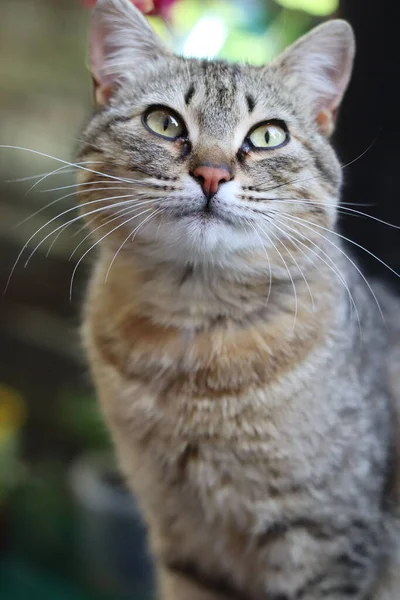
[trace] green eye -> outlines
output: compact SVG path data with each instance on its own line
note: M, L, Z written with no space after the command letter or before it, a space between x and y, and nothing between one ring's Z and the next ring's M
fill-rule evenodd
M252 130L248 137L253 147L259 149L269 149L276 148L285 144L289 138L287 131L280 125L272 123L265 123Z
M185 127L182 121L170 110L161 108L157 108L147 113L144 118L144 122L148 129L158 135L168 139L175 139L181 136L185 131Z

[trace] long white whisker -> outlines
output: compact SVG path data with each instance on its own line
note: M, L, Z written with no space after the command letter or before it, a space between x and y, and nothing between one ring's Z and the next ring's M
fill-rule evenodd
M254 191L270 191L293 184L305 182L321 178L322 177L321 173L313 176L301 179L294 179L281 184L271 186L262 190L255 188ZM365 155L371 148L375 143L378 138L377 135L374 139L364 151L354 159L344 165L340 166L340 169L343 170L353 164Z
M115 185L119 183L121 185L127 183L125 182L106 181L102 180L96 180L92 181L79 183L76 183L68 185L40 190L41 193L45 193L67 189L75 188L79 187L95 185L102 184L107 185L105 184Z
M400 226L386 221L364 212L344 206L340 207L336 210L339 212L343 212L343 214L351 213L368 218L387 226L391 227L395 229L400 229ZM333 206L332 204L321 202L314 201L310 199L305 200L289 199L281 199L277 198L276 201L283 204L300 204L304 206L310 205L314 205Z
M334 262L328 254L313 241L302 233L286 224L275 216L273 220L279 222L281 226L296 234L295 238L298 243L305 247L307 251L311 252L318 259L322 261L328 268L339 280L344 287L348 295L351 305L354 309L357 319L360 336L362 338L361 324L358 310L354 299L348 286L346 281L342 275ZM308 243L317 248L318 252L317 252L308 246L297 237L297 236L301 235ZM329 263L320 256L322 253L327 259ZM313 265L320 271L316 265Z
M27 222L31 219L45 210L49 208L53 205L69 197L73 196L87 192L87 190L80 191L75 191L54 200L37 210L21 221L14 226L18 227ZM100 191L132 191L131 187L122 188L118 186L119 187L106 187L94 188L90 190L90 193ZM85 204L79 204L75 206L70 210L77 210Z
M262 191L268 191L296 183L300 183L305 182L316 179L320 178L322 177L321 173L313 176L302 179L296 179L274 186L271 188L267 188ZM353 160L340 167L342 171L343 170L356 162L366 154L376 142L378 138L377 135L374 139L364 151Z
M149 208L132 217L119 224L104 235L92 245L89 249L85 251L76 264L71 277L70 292L70 299L72 299L72 295L73 283L76 272L80 264L90 251L92 250L107 237L115 231L121 227L125 225L134 219L137 218L143 214L152 210L153 209Z
M134 231L129 233L129 234L119 247L116 252L109 266L106 274L105 281L107 281L112 267L118 255L128 240L132 237L132 242L137 232L150 218L154 217L157 213L162 212L163 209L159 208L154 211L139 224ZM142 214L144 213L139 213Z
M63 186L41 190L40 189L41 193L45 193L67 189L93 185L98 184L107 184L114 185L118 184L121 185L128 182L124 181L119 182L113 180L109 181L99 180L95 180L86 182L70 184L70 185ZM131 179L129 182L132 187L136 186L145 188L146 189L163 191L166 186L166 182L160 183L157 181L151 181L144 179ZM176 190L180 190L183 188L176 188Z
M48 174L46 174L41 177L35 182L32 184L28 190L25 195L26 196L37 186L43 181L49 177L65 169L65 165L56 169Z
M12 268L9 276L4 290L4 294L6 293L13 274L18 263L21 257L25 250L28 246L31 241L35 236L52 222L57 219L70 212L76 209L76 207L73 207L54 217L49 221L40 227L28 240L24 245L17 257ZM83 204L81 206L92 204L98 202L103 202L115 198L122 198L131 197L129 194L124 196L110 197L110 198L94 200ZM99 211L104 210L104 207L100 207L100 208L85 214L81 214L70 221L70 223L74 222L89 215ZM51 235L55 233L67 224L64 223L58 227L50 234L44 239L47 239ZM131 202L132 202L132 198L130 200L112 205L117 206ZM37 246L35 250L39 247Z
M71 238L73 238L80 234L83 230L89 227L92 223L96 221L97 217L98 216L95 216L88 220L71 235ZM130 210L130 206L129 208L124 207L118 211L113 211L114 216L115 215L121 215L124 211L129 210ZM112 203L105 208L112 208Z
M313 225L319 229L322 229L341 238L364 251L393 273L396 277L400 278L400 274L398 273L381 259L373 253L366 248L356 242L337 232L324 227L320 225L314 224L301 218L302 221L307 222ZM300 217L294 217L299 218Z
M64 231L68 228L69 224L68 222L56 235L54 239L52 241L46 253L46 259L49 256L53 248L57 241Z
M152 218L157 214L161 212L163 212L163 208L158 208L141 222L135 229L132 233L132 240L133 242L139 230ZM113 260L114 262L119 252L119 249Z
M36 150L22 147L18 146L6 145L0 145L0 148L7 149L11 149L24 151L32 153L48 158L52 159L56 161L72 167L99 175L122 182L131 183L131 180L128 178L123 178L104 173L91 169L83 167L78 163L72 163L47 154ZM97 163L99 161L92 161Z
M54 239L51 243L46 253L46 257L50 256L51 251L58 239L64 232L72 223L68 221L64 226L56 235ZM78 234L91 223L96 220L97 216L91 219L81 227L71 237L71 238ZM113 214L120 215L128 213L135 209L129 208L124 207L124 208L117 211ZM92 234L91 230L83 239L78 245L75 249L73 255L78 248L78 247L83 244L86 239ZM106 220L100 227L105 225L119 217L116 216L111 219ZM103 209L108 210L114 206L110 204ZM68 260L71 260L72 256L71 254ZM96 228L94 231L99 228Z
M266 300L266 304L267 306L270 298L270 297L272 286L272 272L270 259L268 255L267 250L257 230L254 225L249 219L245 219L247 224L250 225L260 241L262 247L266 256L268 262L269 274L269 288ZM268 219L267 220L269 223Z
M129 206L129 208L123 208L122 211L117 211L117 213L111 218L107 220L97 227L89 232L79 243L71 254L68 260L70 261L73 257L78 249L93 233L99 229L120 218L126 214L130 214L141 206L157 202L157 199L153 199L136 204L135 202L134 206Z
M364 156L373 146L376 142L378 138L378 134L372 141L366 149L354 159L343 165L341 167L342 170L348 167L356 162Z
M70 168L69 164L55 171L38 174L9 180L6 180L6 183L14 183L23 182L31 180L40 178L44 176L50 176L56 174L68 174L77 172L75 168ZM84 161L75 164L82 165L92 163L97 163L97 162L101 164L101 161Z
M160 220L157 228L155 239L157 242L159 234L159 233L161 226L165 224L165 221L167 217L172 213L169 211L164 210L164 214Z
M269 190L253 190L250 196L246 193L242 193L238 196L245 200L254 197L254 193L258 193L260 195L256 197L257 202L261 203L266 202L272 203L279 202L297 203L309 205L310 204L314 204L318 206L323 206L332 207L336 210L350 206L365 207L370 207L375 205L371 203L348 203L342 202L336 205L336 203L313 200L310 198L305 198L281 197L277 196L269 197L263 197L262 194Z
M77 250L92 234L93 232L126 214L132 213L139 206L146 203L141 202L137 206L136 203L133 209L130 205L127 209L126 206L121 209L112 213L116 215L111 218L107 219L98 227L92 231L87 234L76 247L72 254L70 256L68 260L70 261ZM48 257L57 240L68 227L73 223L67 221L67 224L57 233L48 250L46 253L46 257ZM84 229L97 219L97 215L91 219L81 227L71 237L71 238L80 233ZM106 210L113 208L113 204L109 204L109 205L103 208ZM157 200L153 200L151 202L155 201Z
M315 231L314 227L317 227L346 240L353 243L374 256L374 255L358 244L336 232L306 220L302 218L289 216L285 214L281 214L281 217L286 218L295 222L303 224L302 226L312 231L316 235L327 241L331 245L337 249L342 255L344 255L357 271L360 275L367 286L376 303L382 319L385 323L385 319L381 307L374 291L366 278L360 269L352 259L348 256L346 252L327 237ZM308 227L306 223L307 223L313 227ZM399 276L394 270L393 272L398 276ZM390 267L388 267L391 271Z
M45 236L36 246L28 257L23 267L26 268L32 257L40 246L50 237L60 229L64 228L66 224L62 224L54 230ZM123 196L117 196L114 198L123 198L127 197L131 198L131 199L122 203L116 203L111 205L112 206L118 206L122 204L129 203L133 203L131 195L127 195ZM92 214L97 211L97 212L106 211L110 208L110 204L105 207L103 206L95 210L88 213L88 215ZM73 219L69 224L78 220L85 217L85 214L82 214L77 217ZM43 227L48 226L53 219L43 226ZM62 215L59 215L55 218L58 218ZM111 198L107 198L106 201ZM90 204L89 202L84 204ZM40 232L38 230L36 233Z
M286 251L289 255L296 266L304 281L306 286L312 303L312 308L314 312L315 306L314 298L312 293L308 282L303 271L299 265L295 257L278 236L271 231L274 236L282 245ZM273 224L275 228L279 231L294 244L297 249L305 254L297 245L292 236L290 236L287 232L283 231L280 227L276 225L276 221L274 220Z
M259 227L264 234L268 237L270 242L273 246L277 253L281 259L286 269L290 279L292 286L294 294L295 302L295 310L292 331L294 331L296 323L298 310L298 303L297 292L293 278L289 268L285 260L277 247L272 240L268 233L261 227L259 223L254 222L254 224Z
M71 261L73 257L78 250L84 243L86 240L92 236L94 232L106 226L110 223L128 214L131 214L135 209L131 207L127 208L126 207L119 211L118 210L114 217L107 219L100 225L93 229L94 230L90 229L89 231L77 245L69 257L67 261ZM84 224L80 230L89 226L93 222L98 218L96 216L88 222Z

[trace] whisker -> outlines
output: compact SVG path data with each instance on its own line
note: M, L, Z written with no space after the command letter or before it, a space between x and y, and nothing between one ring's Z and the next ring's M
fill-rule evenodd
M52 241L47 251L45 256L48 258L51 252L51 251L59 238L66 229L67 229L69 225L68 223L56 234L55 238Z
M296 183L301 183L324 177L320 174L318 174L313 176L302 179L294 179L285 183L276 185L271 188L267 188L264 190L259 191L270 191L289 185ZM344 165L339 166L342 171L356 162L366 154L370 150L377 140L378 136L377 135L374 139L364 151L354 159Z
M92 223L96 221L97 217L98 216L95 216L88 220L72 234L71 233L71 238L73 238L80 234L83 230L89 228ZM129 208L124 207L118 211L113 211L113 214L117 215L121 215L124 211L129 210L130 210L130 206ZM111 208L114 206L111 204L106 207L106 209Z
M322 229L346 241L359 248L368 254L376 260L395 275L396 277L400 278L400 274L398 273L391 267L381 259L372 252L363 246L359 244L353 240L335 231L305 220L305 219L301 218L302 221L309 223L313 225L319 229ZM300 217L296 217L294 218L300 219Z
M38 179L35 183L33 183L26 193L25 196L26 196L37 186L43 181L49 177L65 169L65 166L61 167L60 167L49 173L44 175ZM89 163L91 161L86 161L83 163L76 163L80 165Z
M16 267L23 253L28 246L31 241L35 236L52 222L57 219L77 208L78 207L73 207L54 217L49 221L40 227L28 240L24 245L17 257L12 268L9 276L4 290L4 294L6 293L13 274ZM95 203L102 202L115 198L126 198L131 196L129 194L124 196L119 196L108 198L95 200L82 204L81 207L87 205ZM85 214L81 214L70 221L70 223L74 222L89 215L99 211L104 210L104 207L100 207L100 208ZM41 243L51 235L55 233L60 229L66 225L64 223L57 228L50 234L44 238ZM117 206L131 202L132 202L132 199L127 201L119 203L113 204L113 206ZM38 245L36 249L39 247Z
M71 254L68 260L70 261L73 257L78 249L93 233L99 229L120 218L126 214L131 214L135 210L136 210L141 206L147 204L154 203L152 202L157 202L157 198L149 201L142 202L133 206L123 208L122 211L117 211L117 214L89 232L79 243Z
M53 241L52 241L48 250L46 253L46 257L48 257L57 240L72 223L69 220L64 226L56 235ZM91 219L81 227L70 238L74 237L78 234L89 225L97 219L96 215L95 217ZM127 213L133 210L132 207L127 208L125 207L113 213L113 214L121 216L122 213ZM68 260L71 260L72 256L78 248L92 233L91 230L78 245L75 249L73 253ZM100 226L102 226L114 220L119 217L115 217L107 220ZM109 205L103 208L106 210L113 208L113 204L109 204ZM54 232L51 233L54 234Z
M53 188L49 188L42 190L39 191L42 193L46 193L50 192L57 191L79 187L88 186L99 184L105 184L116 185L117 183L121 185L126 182L105 181L103 180L94 180L96 181L92 181L80 183L76 183L68 185Z
M97 218L97 216L95 216L88 220L71 235L71 238L73 238L80 234L83 230L88 228L91 224L95 222ZM123 208L117 211L113 211L113 213L116 217L116 215L120 215L124 213L124 211L130 210L130 206L129 208L123 207ZM112 205L110 205L111 209Z
M270 259L265 246L257 230L252 222L248 219L246 219L246 221L252 228L258 237L265 254L268 262L269 274L269 288L266 300L266 304L267 306L270 298L272 286L272 272Z
M382 319L384 323L386 321L382 312L381 307L375 293L365 276L356 264L347 254L344 250L330 240L325 236L315 231L314 227L317 227L348 241L358 246L373 256L375 255L355 242L336 232L301 218L297 217L292 217L282 213L281 217L287 218L298 223L310 230L333 246L343 255L344 255L357 271L360 275L367 286L376 303ZM312 225L312 227L307 227L306 223ZM393 270L387 265L385 265L391 270ZM399 276L394 270L393 272L398 276Z
M64 228L65 224L62 224L54 230L45 236L37 245L31 253L25 263L23 268L26 268L30 261L32 257L40 246L50 237L60 229ZM135 202L131 199L121 203L116 203L105 207L103 206L98 209L89 212L88 215L98 212L107 211L110 207L117 206L127 203L133 203ZM69 224L70 224L86 216L85 214L82 214L77 217L73 219ZM129 194L124 196L117 196L113 198L123 198L127 197L132 198ZM53 219L46 224L42 227L45 227L49 225ZM59 218L63 213L62 213L55 218ZM87 202L89 203L84 204L91 204L91 202ZM92 203L97 202L96 200ZM40 231L38 229L37 233ZM111 199L107 198L106 200Z
M107 237L119 228L124 226L131 221L136 218L137 218L143 214L152 210L153 209L149 208L132 217L119 224L104 235L92 244L90 248L84 252L78 261L72 273L70 287L70 301L72 298L73 282L77 270L80 264L90 251L92 250Z
M147 222L153 217L157 214L163 212L163 208L160 207L142 221L135 229L132 233L132 240L133 242L135 238L137 234L137 233L145 224ZM115 260L116 256L115 256L113 260Z
M156 234L155 239L158 240L158 237L161 226L165 224L166 218L168 218L171 213L171 211L164 210L164 214L160 220L159 223Z
M75 168L70 168L70 165L68 164L55 171L38 174L9 180L6 180L6 183L14 183L27 181L40 178L44 176L49 175L48 176L56 174L68 174L77 172ZM75 163L81 165L85 164L92 163L92 164L97 162L99 163L102 161L85 161L78 163Z
M289 255L296 266L304 281L306 286L312 303L312 308L314 312L315 309L315 304L313 296L308 282L303 271L300 267L297 260L294 256L278 236L272 232L271 232L274 236L282 245L286 251ZM275 228L279 231L293 243L297 249L305 254L297 245L294 240L292 236L291 236L276 225L275 219L273 224Z
M353 213L358 216L362 216L373 220L382 224L390 227L396 229L400 229L400 226L383 220L367 213L344 206L336 210L339 212L343 212L343 214L347 214L348 212ZM322 205L334 207L333 205L311 200L311 199L300 200L294 199L279 199L279 198L275 200L284 204L300 204L305 206L310 204L315 205Z
M84 190L80 191L75 191L71 193L65 195L52 201L34 212L18 223L14 226L15 228L19 227L27 222L45 210L49 208L55 204L70 197L80 194L84 193L88 190ZM119 187L109 187L105 188L103 187L90 189L90 192L105 191L132 191L132 187L127 187L123 188ZM85 204L79 204L75 206L70 210L77 210Z
M278 197L273 200L279 202L287 202L285 201L292 202L303 202L307 204L311 203L320 206L325 206L332 207L336 209L339 208L343 208L349 206L374 206L370 203L361 204L357 203L342 203L336 204L336 203L313 200L310 198L299 199L297 198L285 198L287 197L280 198Z
M160 183L157 181L151 181L144 179L131 179L129 182L132 187L137 186L145 189L152 190L169 191L165 188L171 188L166 182ZM96 181L91 181L87 182L79 183L53 188L49 188L41 191L41 193L45 193L67 189L93 185L98 184L108 184L113 185L127 183L126 181L117 182L113 180L111 181L98 180ZM174 189L171 191L180 191L184 188L174 186ZM142 191L143 190L138 190L138 193Z
M118 255L128 240L132 237L132 242L134 239L136 234L141 227L158 213L162 212L163 208L158 208L143 220L143 222L138 225L134 231L129 233L129 234L117 250L108 268L105 279L105 282L107 282L111 269ZM144 213L139 213L142 214ZM136 215L139 216L141 215Z
M38 155L43 157L52 159L56 161L72 167L92 173L99 175L122 182L131 183L130 178L122 178L84 167L77 163L72 163L33 149L18 146L6 145L0 145L0 148L7 149L11 149L24 151ZM93 161L97 163L99 161Z
M292 332L294 332L297 318L298 310L298 301L297 292L293 278L289 268L285 260L277 247L272 240L267 232L261 227L259 223L255 222L253 223L261 229L261 230L267 237L281 259L285 267L290 279L292 286L294 294L295 302L295 308L294 319L292 328Z
M342 202L337 205L335 204L337 203L319 201L313 200L309 198L299 199L288 197L268 197L264 198L260 195L260 197L257 197L257 202L268 202L272 203L281 202L297 202L307 204L314 204L324 206L332 207L336 209L336 210L348 206L361 206L370 207L375 205L368 203L363 204L357 203L346 203ZM238 196L246 200L253 197L254 193L253 191L252 194L243 193ZM269 190L253 190L260 194Z
M281 226L296 234L294 237L298 243L302 245L318 259L322 261L328 268L339 280L344 287L348 295L351 305L355 312L358 324L360 334L360 338L362 338L361 324L358 310L355 301L346 281L340 272L332 258L320 247L303 233L295 229L284 223L275 216L273 220L279 222ZM308 246L297 237L300 234L308 243L317 248L318 252L317 252ZM331 264L328 264L319 254L323 254ZM313 263L320 273L322 271ZM305 256L306 252L304 252Z
M344 169L350 166L356 162L364 156L374 145L378 139L379 135L378 133L376 136L365 150L354 159L350 161L344 165L341 166L341 169ZM382 130L382 127L380 131L379 134Z

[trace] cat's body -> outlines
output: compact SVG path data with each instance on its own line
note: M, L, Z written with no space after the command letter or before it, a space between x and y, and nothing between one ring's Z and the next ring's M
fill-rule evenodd
M385 373L387 341L384 327L376 327L376 307L356 295L364 337L361 348L356 320L349 328L348 303L331 292L332 305L326 307L326 293L317 286L316 314L300 324L308 333L285 344L283 333L292 331L292 317L278 314L271 324L251 319L244 325L228 318L202 328L159 327L128 306L135 303L145 271L132 272L132 282L121 284L122 273L117 267L104 285L106 263L98 266L90 294L86 338L100 398L115 439L124 473L138 496L151 531L153 550L169 579L169 570L212 589L228 590L227 598L260 599L290 598L319 599L365 598L357 590L366 590L394 551L387 533L392 533L392 490L394 430ZM171 290L152 290L158 305L172 306L169 292L182 293L177 280ZM166 598L203 598L204 592L174 592ZM196 304L195 282L193 286L192 305ZM320 315L317 327L311 320Z
M307 89L298 90L301 101L294 99L299 73L307 79L307 63L293 67L293 57L303 58L322 34L302 43L267 70L157 56L158 44L134 10L121 0L102 0L96 14L92 47L93 71L98 84L97 97L103 106L86 129L82 160L93 160L92 172L82 170L83 200L97 202L99 186L116 190L111 198L124 198L124 186L132 191L136 204L116 204L125 217L119 219L114 204L101 201L96 233L101 249L91 282L86 306L84 336L101 404L114 439L123 470L138 499L149 526L150 543L157 563L162 600L388 600L400 594L398 571L396 444L396 406L389 384L387 349L391 332L382 321L373 294L352 262L345 258L339 239L326 231L334 226L341 175L335 156L323 136L331 131L334 114L349 77L353 45L347 25L337 21L324 31L331 62L314 52ZM125 68L139 48L149 59L109 94L113 70ZM267 146L271 139L281 141L266 153L255 145L260 122ZM161 137L172 126L164 106L169 106L181 135ZM129 21L137 36L125 56L123 52ZM103 53L95 51L103 34ZM188 125L179 130L181 114Z

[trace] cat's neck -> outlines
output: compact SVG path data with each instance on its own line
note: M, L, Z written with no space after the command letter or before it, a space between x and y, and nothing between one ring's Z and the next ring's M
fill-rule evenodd
M279 316L287 319L288 327L292 327L294 321L300 322L312 318L319 305L326 310L332 299L332 286L328 279L311 274L306 278L294 276L290 281L271 279L270 273L237 272L216 266L196 266L171 264L160 261L144 261L143 257L133 256L122 257L114 263L109 272L110 256L105 251L97 267L96 277L103 281L102 289L104 294L111 296L125 310L163 326L180 328L201 329L208 328L224 320L241 324L263 320L272 321Z

